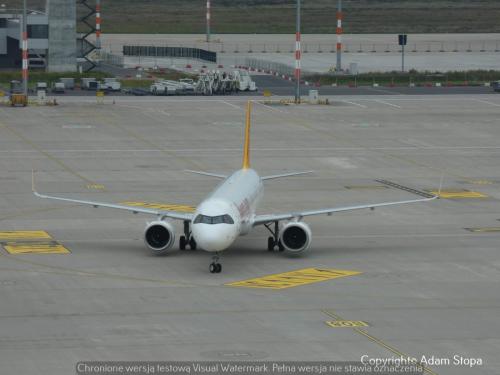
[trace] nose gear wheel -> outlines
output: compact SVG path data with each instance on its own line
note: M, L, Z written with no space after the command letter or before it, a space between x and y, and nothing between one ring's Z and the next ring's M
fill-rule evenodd
M211 273L220 273L222 269L222 267L220 263L218 263L219 259L219 255L217 252L212 258L212 262L209 267L210 274Z

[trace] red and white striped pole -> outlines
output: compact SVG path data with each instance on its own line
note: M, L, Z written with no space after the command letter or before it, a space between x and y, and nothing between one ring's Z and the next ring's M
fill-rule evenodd
M209 0L207 0L206 9L206 42L209 43L210 41L211 32L210 27L211 29L211 1Z
M22 69L23 91L24 94L27 98L28 92L28 34L27 29L28 31L27 22L28 22L27 17L27 7L26 0L23 0L23 18L22 41Z
M96 0L96 47L98 51L99 53L101 49L101 0Z
M338 0L337 21L337 26L336 31L337 37L336 54L337 60L336 71L339 72L341 71L342 67L341 68L342 63L341 59L342 51L342 35L343 31L342 24L343 15L342 10L342 0Z
M296 19L296 31L295 66L295 78L296 82L295 99L296 104L300 103L300 97L301 99L300 91L301 69L301 18L300 20L301 5L300 0L297 0Z

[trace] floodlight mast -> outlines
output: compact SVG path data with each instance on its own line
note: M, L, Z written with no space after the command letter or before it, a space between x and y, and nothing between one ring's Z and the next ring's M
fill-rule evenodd
M22 33L22 71L23 89L23 93L27 99L28 91L28 43L27 10L27 0L23 0L23 15L22 26L23 24Z
M342 36L343 32L342 23L343 18L342 7L342 0L338 0L337 15L337 23L336 32L337 36L336 55L336 70L337 72L341 72L342 68Z
M211 35L211 0L207 0L206 7L206 42L209 43L210 43Z
M296 62L295 63L295 78L296 82L295 97L295 103L299 104L301 100L300 90L301 72L301 0L297 0L296 7L296 39L295 58Z

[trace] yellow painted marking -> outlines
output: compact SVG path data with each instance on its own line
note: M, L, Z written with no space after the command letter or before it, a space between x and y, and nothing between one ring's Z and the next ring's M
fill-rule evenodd
M243 169L249 169L250 167L250 133L251 121L251 117L252 101L247 101L246 120L245 133L243 159L242 168Z
M103 190L105 188L104 185L100 184L88 184L87 187L87 189L98 190Z
M366 327L370 326L366 323L367 322L359 321L335 320L337 321L326 321L327 325L333 328L345 328L362 327Z
M141 207L154 209L168 211L188 212L190 213L195 211L197 209L194 207L185 205L165 204L160 203L144 202L122 202L121 204L134 207Z
M96 91L96 96L99 97L104 97L105 93L102 91Z
M354 331L362 335L378 345L386 349L400 357L405 358L409 358L409 356L374 336L367 333L363 328L357 327L353 327L353 331ZM325 314L337 320L342 320L342 318L331 310L322 310ZM428 367L422 366L425 373L432 375L438 375Z
M288 272L280 274L270 275L252 279L246 280L225 284L226 286L255 288L274 289L284 289L324 281L349 276L361 274L361 272L345 270L309 268L305 269Z
M485 198L489 197L486 194L479 192L464 190L449 190L447 191L431 191L431 193L437 195L441 198L450 199L457 199L478 198Z
M52 237L45 231L0 231L0 241L11 240L19 240L40 239L51 239Z
M482 228L464 228L467 230L471 232L478 233L487 233L496 232L500 232L500 227L484 227Z
M271 97L272 95L270 90L266 89L263 91L263 96L266 97Z
M11 254L67 254L71 252L60 244L56 242L17 242L13 242L4 244L5 250Z

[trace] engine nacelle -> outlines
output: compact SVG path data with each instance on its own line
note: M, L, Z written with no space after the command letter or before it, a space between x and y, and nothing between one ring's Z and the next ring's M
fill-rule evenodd
M309 247L311 240L312 233L309 227L306 223L300 222L290 222L282 227L280 233L280 240L284 248L288 253L293 254L299 254L307 250Z
M175 232L173 226L169 222L163 221L155 221L147 224L144 234L144 239L146 244L153 252L153 253L158 255L165 254L172 247L175 242Z

